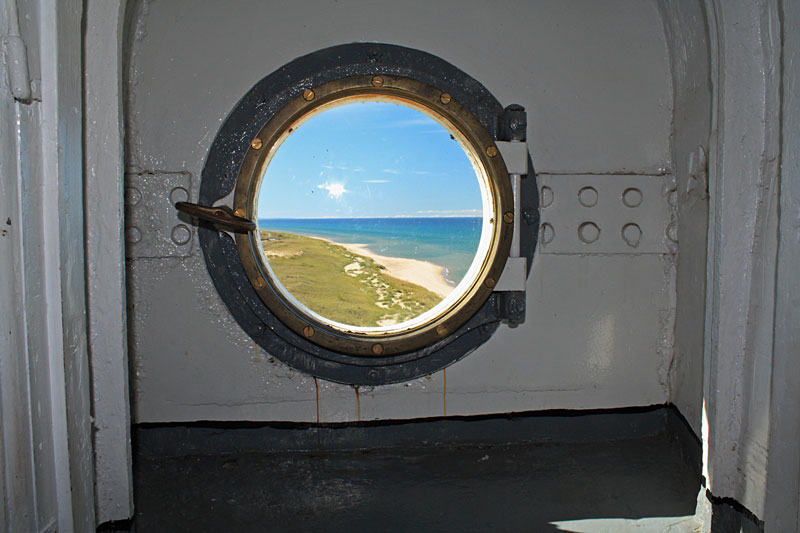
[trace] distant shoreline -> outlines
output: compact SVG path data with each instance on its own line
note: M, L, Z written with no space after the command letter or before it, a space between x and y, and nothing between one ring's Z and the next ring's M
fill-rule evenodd
M477 219L481 219L483 215L476 215L472 214L468 215L454 214L449 215L416 215L412 216L408 215L382 216L340 217L327 216L325 217L292 217L270 218L259 218L258 221L308 221L331 220L370 220L374 219L381 220L400 220L404 219L408 220L421 219L449 219L454 218Z
M430 262L416 259L384 256L374 253L367 248L368 245L355 243L351 244L338 242L320 237L314 237L334 245L342 247L355 254L367 257L384 267L388 275L420 286L434 293L443 298L449 295L454 288L448 282L443 273L445 268Z
M424 217L420 218L369 218L259 219L259 229L289 233L324 239L340 244L363 244L367 246L365 250L384 257L413 259L434 264L442 268L440 274L450 286L455 286L466 275L478 249L482 230L481 218L473 217Z

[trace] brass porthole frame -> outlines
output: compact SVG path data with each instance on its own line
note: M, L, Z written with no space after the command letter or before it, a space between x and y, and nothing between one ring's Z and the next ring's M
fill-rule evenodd
M236 247L248 279L258 296L276 317L298 335L324 348L345 354L366 357L387 356L409 352L435 343L458 329L478 311L490 295L505 266L513 233L513 197L507 169L493 138L477 118L448 93L412 78L386 75L357 75L338 79L305 89L287 103L251 138L237 177L233 198L234 215L257 222L257 204L260 181L265 167L284 139L298 123L326 106L361 98L406 103L416 108L423 108L458 132L485 173L493 205L491 239L483 264L470 285L455 302L434 318L412 329L386 333L359 333L335 328L310 316L285 298L265 267L258 229L245 233L235 233Z

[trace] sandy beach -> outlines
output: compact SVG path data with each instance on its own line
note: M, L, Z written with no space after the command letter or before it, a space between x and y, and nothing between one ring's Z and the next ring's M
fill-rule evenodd
M454 287L450 286L442 275L442 267L422 260L381 256L370 251L365 244L345 244L327 240L333 244L343 247L353 253L370 258L385 268L388 275L423 287L443 298L450 294Z

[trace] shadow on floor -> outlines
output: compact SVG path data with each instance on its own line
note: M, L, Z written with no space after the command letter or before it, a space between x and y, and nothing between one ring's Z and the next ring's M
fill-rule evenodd
M164 532L296 531L565 531L552 523L576 520L610 518L681 517L693 514L701 481L694 468L684 460L672 434L660 434L599 442L541 443L392 448L361 451L237 453L167 457L137 453L134 470L136 502L135 530L139 533Z

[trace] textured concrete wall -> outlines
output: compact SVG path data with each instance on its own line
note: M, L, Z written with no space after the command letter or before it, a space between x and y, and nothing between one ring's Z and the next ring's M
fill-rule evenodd
M132 494L128 373L123 226L122 65L122 47L126 1L91 0L85 3L84 65L85 187L90 192L86 197L86 236L89 348L92 371L92 399L94 423L94 450L97 523L125 519L131 516L133 507Z
M710 49L705 9L701 0L678 2L664 1L659 4L669 48L674 91L671 152L671 172L674 177L673 189L670 193L678 244L675 264L676 284L675 347L669 370L670 401L676 405L699 436L701 431L704 352L704 325L706 246L708 215L708 150L711 131L711 104Z
M48 312L49 334L51 399L58 410L53 419L56 447L56 483L59 494L59 531L86 531L94 528L94 484L87 327L85 272L82 107L82 50L81 27L83 3L76 0L41 1L42 149L42 171L48 178L44 206L44 244L46 257L50 254L44 281L49 290Z
M13 322L0 350L5 497L4 531L89 531L95 528L92 440L87 339L83 217L81 74L81 35L82 1L26 0L3 3L3 15L13 16L15 4L19 9L19 34L28 52L18 61L27 62L29 78L17 73L20 88L30 87L29 94L10 101L4 86L0 116L0 135L3 139L2 210L3 267L9 267L7 279L13 282L13 291L3 297L3 318ZM8 429L13 427L14 439L9 439Z
M781 85L782 103L779 235L776 278L775 332L773 360L768 479L764 520L768 531L800 531L800 414L800 333L797 327L800 322L800 274L797 267L800 262L800 34L795 30L800 24L800 2L782 1L780 5L782 18L782 80Z
M709 431L707 436L709 487L714 495L736 499L760 519L764 517L769 457L773 362L773 334L776 290L788 290L776 286L776 258L778 246L778 192L781 118L780 92L781 78L781 14L776 0L744 1L708 3L711 18L714 96L714 132L710 152L709 260L707 273L705 403Z
M14 98L6 82L8 65L3 60L0 64L0 159L0 257L0 301L4 306L0 314L0 526L4 531L17 530L32 530L36 523L36 511L31 504L35 498L35 481L32 474L33 454L29 444L32 431L30 415L25 314L10 310L23 309L25 304L21 188L17 167L17 113ZM10 23L7 10L0 11L0 31L3 36L8 35Z
M245 1L222 3L142 2L132 29L127 87L127 169L133 183L138 173L155 172L165 195L183 181L196 199L201 168L214 135L238 99L260 78L296 57L327 46L351 41L379 41L422 49L448 60L486 85L503 104L520 103L529 111L529 147L543 181L587 179L599 189L607 214L618 211L612 192L621 179L638 179L642 187L659 191L652 200L667 207L651 212L639 211L642 222L660 224L661 243L673 210L668 204L670 145L673 97L670 62L659 10L655 2L518 2L491 7L471 2L381 4L308 2L266 3ZM555 408L592 408L651 404L669 402L675 309L675 268L671 253L588 253L577 239L558 234L564 248L537 254L528 284L528 319L515 330L504 326L491 341L446 371L408 383L363 390L314 380L274 361L241 331L215 293L196 245L148 257L128 257L128 276L134 420L140 422L200 420L314 420L331 421L505 412ZM566 195L548 208L558 216L584 216L572 195ZM617 236L619 227L601 228Z

